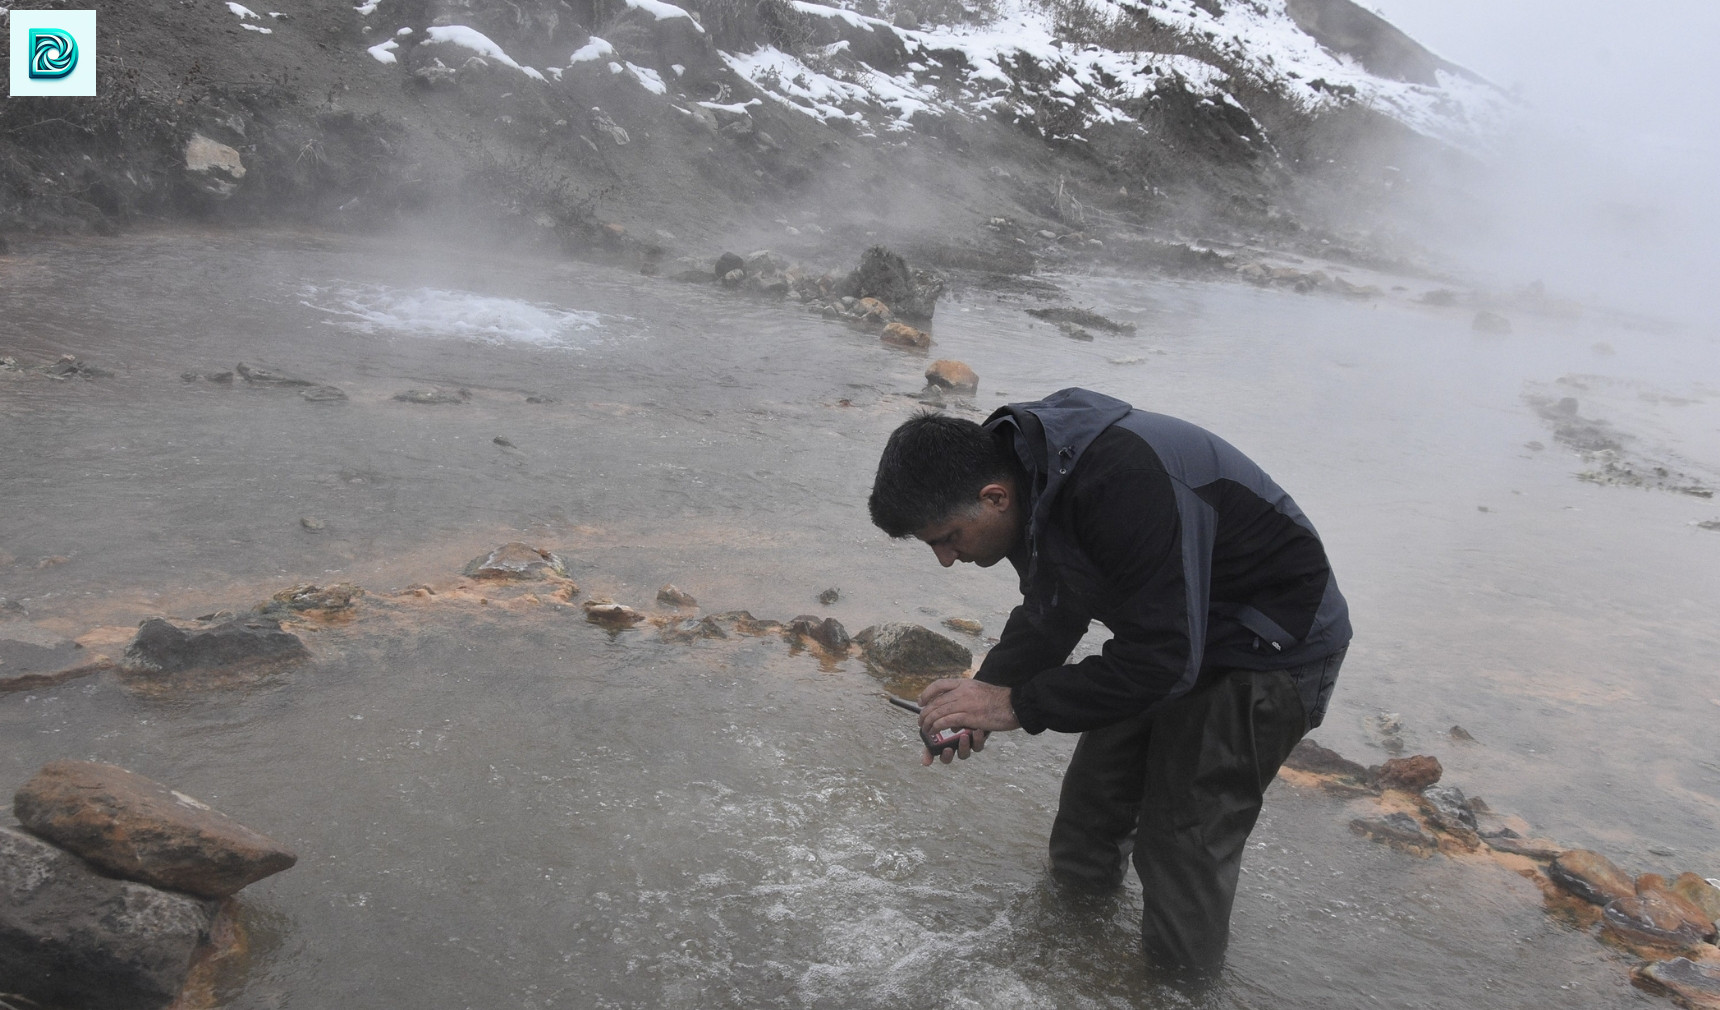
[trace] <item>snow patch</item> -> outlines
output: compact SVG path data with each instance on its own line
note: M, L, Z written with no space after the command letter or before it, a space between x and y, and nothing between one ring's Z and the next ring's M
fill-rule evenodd
M609 42L596 36L591 36L587 44L574 52L569 59L570 66L575 64L607 58L615 54L615 49Z
M251 10L238 3L230 1L226 3L227 8L236 16L242 19L247 19L260 20L260 16Z
M393 51L399 48L399 44L393 38L382 43L368 48L367 52L378 61L385 64L393 64L398 63Z
M545 77L534 68L523 66L508 56L500 46L480 32L467 26L451 25L447 26L433 26L426 29L428 43L449 44L467 49L481 56L490 58L521 72L527 76L543 82Z
M640 10L652 15L659 20L665 20L673 18L687 18L700 33L705 32L702 26L686 9L658 0L624 0L630 8Z

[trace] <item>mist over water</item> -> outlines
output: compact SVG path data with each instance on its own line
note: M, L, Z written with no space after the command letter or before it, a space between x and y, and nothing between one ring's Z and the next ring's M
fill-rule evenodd
M1544 912L1533 885L1487 860L1417 859L1352 836L1342 801L1277 784L1245 864L1230 965L1218 989L1193 997L1144 974L1135 955L1139 891L1103 907L1072 907L1046 891L1042 855L1070 738L1009 734L965 766L922 770L911 725L854 659L826 665L773 637L680 643L588 625L576 605L458 592L460 565L505 540L524 539L568 557L582 592L649 609L657 586L673 581L711 611L834 615L853 631L882 620L978 619L994 635L1018 595L1008 571L941 570L920 544L887 541L867 522L863 501L883 438L914 409L926 359L797 309L599 268L265 233L241 237L174 234L47 246L9 262L0 307L19 355L73 353L117 373L105 381L8 380L0 389L8 509L0 517L0 592L61 633L246 607L295 581L355 581L369 591L353 621L306 632L315 662L238 691L141 698L108 676L0 698L0 773L16 784L56 757L112 761L166 782L275 836L301 853L300 865L244 891L250 969L225 980L225 1005L636 1007L1632 1007L1627 958ZM982 378L968 416L1078 383L1208 425L1264 463L1322 529L1359 631L1320 742L1369 764L1386 758L1374 717L1399 712L1407 751L1438 754L1449 781L1561 841L1600 848L1637 871L1720 868L1712 740L1720 535L1693 525L1719 516L1711 499L1577 481L1585 462L1556 441L1522 394L1545 387L1615 422L1639 450L1720 483L1720 381L1704 342L1684 330L1640 334L1604 314L1520 317L1509 338L1476 334L1469 310L1416 304L1420 282L1356 276L1404 290L1366 302L1246 287L1097 274L1063 278L1070 299L1139 329L1080 343L1025 314L1032 297L963 290L939 304L934 353L969 362ZM291 391L182 381L180 373L242 361L343 388L347 402L309 403ZM468 389L466 402L423 406L392 398L427 383ZM435 598L396 594L416 582L439 587Z
M1539 280L1562 296L1715 329L1717 322L1707 275L1720 252L1720 191L1714 186L1712 166L1720 156L1720 83L1713 74L1710 40L1720 35L1720 7L1695 0L1659 0L1631 5L1592 0L1501 4L1475 0L1376 0L1372 7L1439 55L1490 79L1520 101L1519 115L1509 132L1486 143L1480 170L1416 215L1431 241L1477 283L1504 290Z

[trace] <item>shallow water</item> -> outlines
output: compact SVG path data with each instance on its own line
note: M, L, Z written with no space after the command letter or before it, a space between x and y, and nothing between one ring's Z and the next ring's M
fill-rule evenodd
M922 547L882 540L863 509L878 445L910 411L925 361L799 311L602 269L314 236L172 234L48 247L0 261L0 350L32 362L70 352L117 374L99 381L0 380L0 592L61 633L246 606L295 581L355 581L372 591L356 621L309 634L317 662L242 691L145 700L106 677L0 699L0 771L15 784L54 757L108 760L174 784L288 843L301 864L243 892L253 956L224 989L227 1006L894 1007L1616 1007L1653 1004L1626 984L1627 959L1544 913L1533 885L1490 863L1411 858L1354 837L1338 800L1276 785L1246 867L1229 968L1216 990L1191 996L1143 975L1132 948L1139 892L1100 909L1071 909L1044 891L1042 853L1068 739L1011 734L963 767L920 769L911 725L853 660L829 669L769 638L667 645L645 628L611 635L554 606L389 597L412 582L449 587L468 558L516 537L562 553L585 592L648 608L656 587L672 580L713 612L830 613L854 630L879 620L975 617L994 634L1013 599L1007 572L941 571ZM1401 712L1407 751L1437 753L1451 782L1565 842L1599 847L1632 869L1720 871L1713 660L1720 642L1720 534L1692 524L1720 516L1715 500L1585 483L1522 394L1556 388L1686 471L1720 481L1720 356L1709 331L1647 332L1593 311L1573 321L1517 314L1511 337L1478 338L1465 311L1116 277L1066 277L1072 299L1141 328L1079 344L1020 311L1035 301L972 293L940 305L935 349L981 374L977 410L1080 383L1211 426L1265 464L1322 528L1360 633L1320 741L1369 764L1384 758L1373 717ZM180 380L239 362L342 387L348 401L311 404L290 391ZM394 394L434 386L470 392L459 405L403 404Z

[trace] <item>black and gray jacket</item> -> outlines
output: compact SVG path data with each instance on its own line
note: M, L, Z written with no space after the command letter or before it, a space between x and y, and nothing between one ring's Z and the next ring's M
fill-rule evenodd
M1287 493L1236 448L1198 426L1074 387L1033 402L1005 405L990 417L985 428L1011 440L1028 476L1026 534L1010 560L1020 574L1023 597L976 675L982 681L1011 687L1014 712L1026 730L1078 732L1114 723L1188 692L1207 671L1287 669L1319 661L1347 647L1351 634L1347 608L1314 528ZM1113 633L1100 654L1064 665L1094 618ZM1323 713L1309 712L1315 726Z

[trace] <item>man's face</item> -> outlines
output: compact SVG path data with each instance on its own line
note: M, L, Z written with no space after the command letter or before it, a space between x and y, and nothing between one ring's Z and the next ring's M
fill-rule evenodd
M989 567L1006 557L1019 542L1022 532L1021 511L1012 489L1003 484L990 484L981 490L974 505L916 532L915 536L932 548L941 565L948 568L958 561Z

